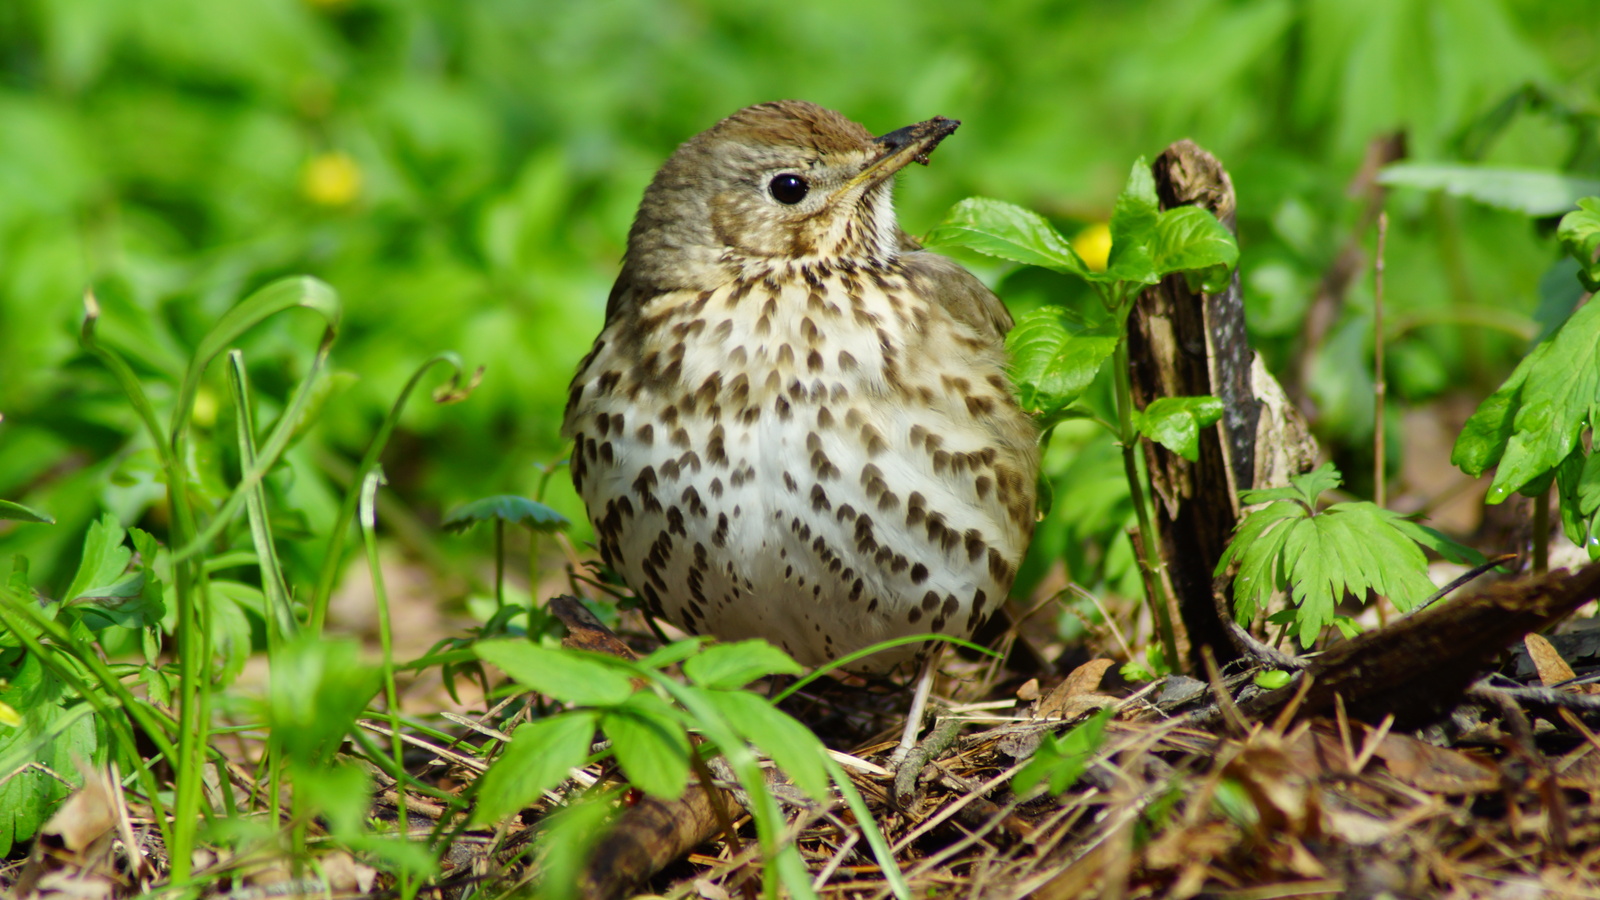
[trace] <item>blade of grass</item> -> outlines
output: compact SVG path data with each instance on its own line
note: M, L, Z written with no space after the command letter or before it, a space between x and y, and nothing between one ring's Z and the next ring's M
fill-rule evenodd
M286 584L276 551L267 510L264 488L259 480L245 488L242 484L240 489L247 498L246 504L252 540L271 619L277 627L268 629L269 657L282 639L296 633L298 625L294 617ZM229 354L228 376L236 409L237 434L241 463L247 469L255 468L257 462L253 410L249 395L249 385L242 352L233 349Z

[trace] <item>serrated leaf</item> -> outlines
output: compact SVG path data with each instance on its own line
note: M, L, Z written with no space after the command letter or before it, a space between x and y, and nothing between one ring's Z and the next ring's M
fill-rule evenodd
M1023 316L1007 336L1007 350L1010 357L1010 374L1018 390L1019 402L1025 410L1051 415L1070 405L1090 386L1102 366L1115 352L1116 340L1113 336L1074 332L1067 327L1063 313L1059 308L1045 307Z
M1153 285L1160 280L1152 253L1160 212L1153 176L1144 156L1134 162L1124 189L1116 200L1110 222L1112 243L1105 274L1112 279Z
M1487 499L1496 504L1515 492L1532 493L1548 484L1548 479L1577 444L1596 403L1600 401L1600 333L1600 304L1590 303L1576 311L1561 328L1526 357L1503 386L1470 418L1452 454L1452 461L1470 474L1480 474L1489 463L1498 466Z
M1323 628L1333 623L1336 607L1347 591L1362 599L1369 589L1387 598L1403 611L1409 609L1434 589L1425 574L1427 563L1418 545L1392 526L1391 513L1367 502L1339 503L1320 513L1294 523L1282 549L1290 595L1297 608L1298 636L1302 646L1311 646Z
M1290 486L1270 489L1240 491L1241 500L1247 505L1252 505L1279 500L1293 500L1302 504L1309 510L1314 510L1318 499L1323 492L1337 488L1342 482L1342 475L1333 463L1325 463L1308 473L1290 475Z
M1239 254L1237 243L1232 233L1209 211L1195 206L1182 206L1162 213L1156 225L1152 249L1153 266L1159 275L1181 272L1191 276L1191 283L1196 284L1205 292L1216 293L1226 288Z
M95 588L104 588L120 580L132 558L132 550L124 545L125 531L113 515L107 513L91 525L86 537L80 565L64 596L65 600L72 600Z
M1403 534L1420 545L1436 552L1443 558L1454 563L1472 566L1480 565L1486 561L1484 555L1476 549L1457 542L1437 530L1413 520L1396 515L1390 521L1393 526Z
M701 653L685 661L682 668L686 677L699 686L714 689L737 689L756 679L774 674L798 674L803 670L792 658L766 641L757 639L710 646Z
M1550 216L1568 211L1584 197L1600 194L1600 180L1574 176L1551 170L1517 169L1475 164L1402 162L1388 165L1379 172L1378 183L1388 186L1440 191L1488 205L1532 216Z
M627 703L606 712L601 719L601 729L612 742L612 750L619 764L631 783L652 796L670 800L681 796L687 784L691 747L686 731L669 706L652 692L637 692Z
M445 530L456 533L463 532L482 522L496 520L523 525L534 531L548 533L564 530L571 524L568 519L550 507L531 499L514 495L494 495L467 503L457 508L448 515L441 525Z
M1543 353L1547 344L1540 344L1517 367L1502 386L1484 400L1464 424L1452 451L1451 462L1467 474L1477 478L1498 463L1513 432L1514 418L1519 407L1521 390L1534 361L1535 355Z
M829 795L829 780L824 760L825 749L814 733L761 697L746 691L705 691L703 697L718 709L736 731L773 760L792 782L814 800L825 800Z
M1214 425L1223 416L1224 406L1219 399L1209 396L1190 397L1165 397L1157 399L1135 415L1134 423L1141 434L1192 462L1198 462L1198 442L1200 429Z
M565 781L571 769L582 765L587 761L598 718L595 712L580 711L526 723L513 731L510 744L480 779L473 819L477 824L491 824L539 801L544 793Z
M1246 623L1276 591L1287 590L1295 608L1292 615L1274 614L1271 620L1295 623L1297 639L1308 647L1326 627L1335 623L1335 608L1347 591L1363 599L1369 590L1389 599L1402 611L1410 608L1433 591L1422 546L1429 546L1450 557L1482 559L1476 552L1449 541L1435 531L1366 501L1340 503L1314 513L1317 495L1339 484L1339 473L1329 463L1310 473L1292 477L1292 494L1279 490L1274 498L1241 521L1215 572L1220 576L1236 561L1239 567L1234 584L1235 616ZM1268 491L1240 492L1249 504Z
M1595 258L1600 250L1600 197L1588 197L1577 201L1579 209L1564 216L1557 229L1557 236L1563 248L1579 265L1579 278L1587 291L1600 293L1600 259Z
M623 669L602 659L571 650L543 648L524 641L508 639L478 643L473 649L480 658L497 666L519 683L566 703L579 706L615 706L624 703L635 691L632 680Z
M991 256L1089 278L1096 276L1070 246L1069 242L1055 230L1043 216L1019 206L987 198L975 197L962 200L954 206L943 221L924 237L923 244L930 249L945 247L964 247Z
M16 502L4 500L0 500L0 520L8 520L42 524L55 524L55 520L47 514Z

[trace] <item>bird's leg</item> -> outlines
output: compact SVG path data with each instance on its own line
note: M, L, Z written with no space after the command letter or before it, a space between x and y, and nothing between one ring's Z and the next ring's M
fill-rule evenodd
M902 763L915 745L921 724L944 651L945 645L940 642L924 659L918 677L911 706L899 745L888 760L888 767L893 770Z

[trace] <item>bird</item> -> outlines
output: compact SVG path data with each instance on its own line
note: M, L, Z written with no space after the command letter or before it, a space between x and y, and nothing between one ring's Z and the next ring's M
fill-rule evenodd
M894 176L913 161L921 163L961 123L940 116L879 135L839 113L806 101L782 100L744 107L676 148L644 191L599 334L571 382L563 423L574 486L586 506L601 557L660 619L721 640L766 639L806 666L820 666L887 639L933 633L968 638L1005 600L1027 548L1036 518L1039 427L1017 404L1003 347L1013 319L996 294L958 263L926 249L899 227L893 203ZM875 675L921 660L914 697L897 757L913 746L944 642L898 645L851 664L850 671Z

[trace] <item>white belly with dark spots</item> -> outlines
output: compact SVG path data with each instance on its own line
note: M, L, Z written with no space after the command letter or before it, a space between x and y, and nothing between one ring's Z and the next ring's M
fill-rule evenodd
M936 632L965 637L1003 600L1024 550L1031 521L1018 521L1018 492L1031 492L1031 473L996 452L990 433L965 414L970 407L934 374L897 367L897 349L858 317L808 310L803 296L783 298L765 324L738 309L720 313L715 298L699 312L708 324L695 330L659 328L641 352L654 354L642 380L613 342L592 359L576 381L567 429L577 439L572 469L606 559L658 613L686 629L726 640L763 637L812 666L890 638ZM876 655L853 668L882 671L920 651L916 644ZM992 373L951 358L941 374L960 373L966 391Z

